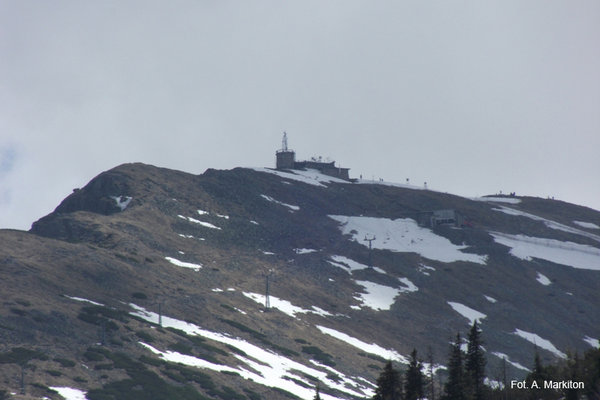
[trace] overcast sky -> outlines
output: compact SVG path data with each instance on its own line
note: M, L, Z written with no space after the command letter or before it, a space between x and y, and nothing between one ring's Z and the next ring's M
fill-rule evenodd
M30 229L31 223L54 209L63 198L101 172L126 162L141 162L198 174L209 168L228 169L238 166L272 166L284 129L299 160L320 154L350 168L351 176L412 183L460 195L473 196L515 191L519 195L551 196L600 210L600 4L597 0L481 1L224 1L220 0L140 1L32 1L0 0L0 228Z

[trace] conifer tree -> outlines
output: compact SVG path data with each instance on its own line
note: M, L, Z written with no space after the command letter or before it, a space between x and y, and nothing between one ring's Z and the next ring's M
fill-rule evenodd
M444 387L444 400L466 400L465 394L463 366L463 353L461 349L461 340L460 335L457 332L456 341L452 344L448 364L448 379Z
M405 386L404 385L405 391L405 400L417 400L423 398L423 383L422 364L417 358L417 352L414 348L411 354L411 359L406 373Z
M321 400L320 393L320 388L319 384L317 384L316 389L315 395L313 399L314 400Z
M377 380L377 386L375 395L372 400L402 400L402 386L399 372L395 369L393 367L391 360L389 360Z
M434 370L434 355L431 346L428 347L427 360L429 364L428 371L429 378L428 381L428 400L435 400L435 393Z
M468 344L465 362L465 380L468 397L474 400L483 400L484 396L484 390L485 366L486 362L482 347L481 332L475 319L468 335Z

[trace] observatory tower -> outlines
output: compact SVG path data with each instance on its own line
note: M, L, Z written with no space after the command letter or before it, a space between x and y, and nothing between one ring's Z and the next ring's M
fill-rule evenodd
M288 149L287 142L287 133L284 131L282 141L282 148L276 151L276 169L293 169L295 165L295 151Z

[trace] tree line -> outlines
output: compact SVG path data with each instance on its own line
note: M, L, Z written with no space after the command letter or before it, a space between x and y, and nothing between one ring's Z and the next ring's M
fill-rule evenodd
M459 332L450 347L447 364L445 384L436 386L434 381L433 358L430 351L428 357L428 371L424 373L425 363L418 357L417 350L413 348L408 366L402 371L396 368L391 360L387 362L377 380L375 394L370 400L526 400L600 400L600 348L589 349L581 358L577 353L568 355L567 359L543 366L536 347L534 353L531 372L523 379L506 381L506 360L503 360L503 377L492 385L486 382L486 361L481 334L481 330L475 320L468 333L466 351L463 351L462 339ZM320 400L319 387L313 400Z

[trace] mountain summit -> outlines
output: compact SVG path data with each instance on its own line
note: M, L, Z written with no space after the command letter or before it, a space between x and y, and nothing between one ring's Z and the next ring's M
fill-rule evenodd
M534 347L546 363L597 346L600 335L600 211L549 199L500 195L472 199L406 185L375 181L341 179L305 163L296 169L239 168L196 175L140 164L125 164L103 173L67 197L53 212L34 223L30 232L0 230L0 272L2 279L0 386L12 392L57 399L69 390L86 392L88 399L176 398L181 399L312 399L318 384L322 399L366 399L374 395L374 383L388 360L407 364L413 347L423 354L429 353L441 377L451 341L478 320L487 360L486 376L499 379L505 362L509 379L523 378L532 367Z

